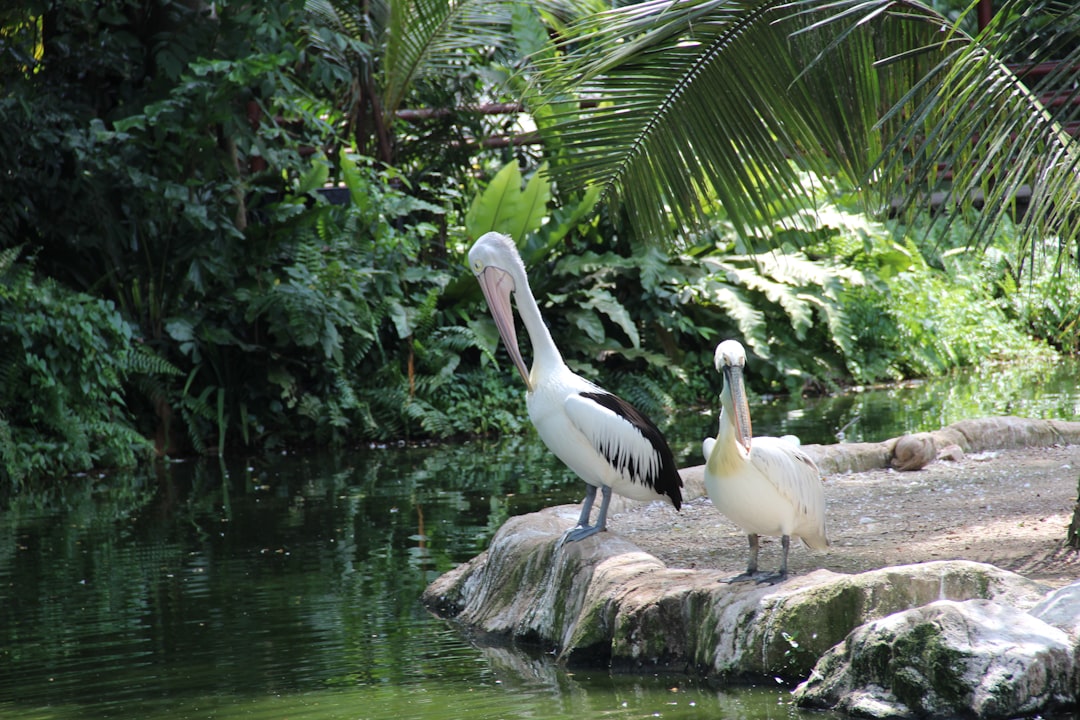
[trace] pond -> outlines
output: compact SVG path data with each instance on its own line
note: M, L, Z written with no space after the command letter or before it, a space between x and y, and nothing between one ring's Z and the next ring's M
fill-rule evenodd
M686 675L646 676L563 669L542 653L476 647L421 607L417 598L431 579L480 552L505 518L551 504L578 501L583 488L530 436L488 443L376 449L331 455L261 457L244 461L173 463L144 478L73 478L52 498L17 496L0 515L0 717L17 719L118 718L583 718L822 718L791 706L788 688L769 681L751 689L708 682ZM880 440L908 431L933 429L962 418L1000 414L1076 419L1080 414L1080 365L1062 364L1037 369L1001 368L939 382L871 390L809 401L759 400L752 409L758 434L798 433L806 442L830 442L841 428L849 441ZM715 426L715 413L687 412L669 431L680 464L698 464L701 438Z

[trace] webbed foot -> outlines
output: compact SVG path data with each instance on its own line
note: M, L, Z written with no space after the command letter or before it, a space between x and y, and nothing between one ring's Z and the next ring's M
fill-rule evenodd
M753 581L756 579L756 575L746 572L726 578L721 578L719 582L727 584L732 584Z
M754 578L757 584L762 585L774 585L784 581L788 578L787 573L779 572L774 573L761 573Z
M596 534L602 530L598 525L588 526L582 526L580 525L567 531L563 538L562 543L576 542Z

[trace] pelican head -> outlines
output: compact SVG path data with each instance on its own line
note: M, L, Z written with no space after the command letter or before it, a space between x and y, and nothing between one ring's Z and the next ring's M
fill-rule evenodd
M488 232L479 238L469 251L469 264L480 285L502 340L511 358L525 382L527 389L532 389L529 373L519 348L510 296L527 286L527 277L524 265L514 243L509 236L495 232Z
M752 427L750 417L749 406L744 384L743 373L746 362L746 355L743 346L737 340L725 340L716 347L714 358L714 366L723 375L724 383L720 398L724 414L728 415L735 428L736 441L741 453L748 457L751 448L752 438Z

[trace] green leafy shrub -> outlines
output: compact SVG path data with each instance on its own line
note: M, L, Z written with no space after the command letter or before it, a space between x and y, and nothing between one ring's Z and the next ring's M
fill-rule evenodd
M30 264L16 264L17 247L0 253L0 487L16 487L23 483L101 468L131 468L151 454L151 444L131 426L125 400L125 382L137 374L152 375L171 371L166 364L138 347L131 328L111 302L68 290L52 280L35 281Z
M1080 351L1080 259L1075 248L1054 238L1045 238L1040 246L1030 248L1029 253L1018 254L1018 237L1011 225L1006 224L994 243L979 256L969 260L978 267L983 281L997 290L998 301L1027 334L1045 341L1063 352L1074 353Z
M938 227L907 227L897 224L873 224L857 245L836 236L822 247L843 262L859 267L878 281L849 291L846 301L855 331L855 341L846 361L854 381L862 383L941 375L960 367L1049 353L1049 349L1026 331L998 290L1003 278L990 271L984 255L964 248L963 222L955 221L942 236Z
M415 197L397 172L344 152L336 163L350 199L346 204L329 204L316 189L322 184L301 176L294 192L263 208L269 222L247 231L254 242L277 249L233 278L232 284L166 324L166 332L189 370L187 386L176 398L192 446L201 451L237 444L270 447L311 443L335 445L413 437L441 437L520 429L520 423L500 409L510 397L503 393L492 394L494 374L475 365L485 346L470 326L454 322L443 302L452 274L426 264L424 257L439 229L424 219L443 210ZM325 160L314 160L310 173L319 174Z

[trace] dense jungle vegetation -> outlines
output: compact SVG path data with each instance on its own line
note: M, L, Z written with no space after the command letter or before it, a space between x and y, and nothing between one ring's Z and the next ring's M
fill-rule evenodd
M795 133L798 108L769 107L789 130L762 129L750 95L729 87L722 111L695 104L685 114L688 134L716 124L728 139L680 153L678 131L651 147L630 115L604 115L621 97L604 79L643 88L625 69L691 47L677 22L665 36L633 23L606 3L286 0L278 3L32 0L0 11L0 278L0 488L101 468L130 467L159 454L207 453L518 432L526 428L523 393L463 258L473 238L495 228L517 240L552 332L571 365L661 418L674 407L712 401L720 387L710 359L717 340L737 336L750 350L756 392L824 393L851 384L942 374L960 366L1077 350L1080 338L1076 239L1060 200L1075 189L1063 181L1024 217L1015 215L1002 167L1031 168L1058 144L1076 154L1065 133L1025 146L1031 128L1004 125L993 143L944 158L911 150L914 132L853 94L845 112L806 119L806 134ZM1015 37L1019 26L1051 49L1078 25L1077 12L1047 5L1053 24L1034 11L1003 13L996 37ZM934 209L926 200L946 159L956 169L949 181L983 188L985 211L965 202ZM689 3L723 27L723 13L797 12L771 2ZM865 65L881 85L872 91L930 109L891 73L897 62ZM837 3L842 12L916 12L922 23L933 12L911 3ZM740 47L724 38L737 66L765 73L776 56ZM809 97L844 98L812 75L788 68ZM776 97L796 94L748 72L749 78L717 77ZM845 127L829 151L814 156L811 129ZM976 35L961 3L936 8L959 30ZM644 40L590 55L616 27ZM819 48L856 40L856 23L839 23ZM868 179L906 177L907 196ZM702 159L699 174L680 170L684 155ZM917 118L923 132L939 141L929 112ZM987 44L967 43L986 72ZM623 139L648 153L615 155ZM651 107L652 124L681 114ZM995 151L1012 151L996 165L977 164ZM858 161L846 148L865 145L872 158ZM824 32L812 17L797 38ZM1008 117L991 103L987 123ZM907 142L893 158L887 152L898 136ZM1040 109L1039 122L1060 130ZM901 198L895 213L883 199Z

